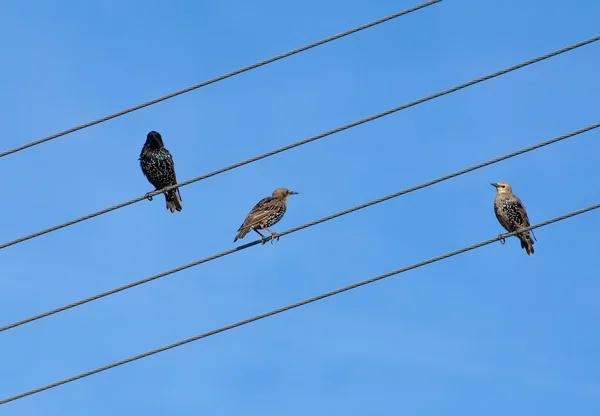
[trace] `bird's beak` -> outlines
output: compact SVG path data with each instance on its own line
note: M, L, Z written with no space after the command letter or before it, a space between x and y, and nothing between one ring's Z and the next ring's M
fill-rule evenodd
M290 195L296 195L300 193L294 191L290 191Z
M498 187L498 184L496 183L492 183L490 184L496 188Z

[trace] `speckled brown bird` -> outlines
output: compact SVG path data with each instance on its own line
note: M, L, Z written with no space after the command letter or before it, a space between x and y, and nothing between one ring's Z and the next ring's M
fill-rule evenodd
M530 226L530 224L525 207L519 198L513 194L511 187L507 182L499 182L490 184L495 187L497 192L494 201L494 211L497 218L500 223L509 233L516 232L520 229L525 228ZM517 234L521 244L521 248L526 250L527 255L534 255L534 241L535 237L532 230ZM499 239L503 241L502 235L499 235Z
M271 234L271 243L274 238L278 238L277 233L272 231L268 228L279 222L286 212L287 204L287 200L289 196L298 194L298 192L291 191L285 188L278 188L272 194L272 196L264 198L257 203L252 209L239 229L234 241L235 242L239 239L243 239L247 233L253 230L261 236L262 244L266 243L265 236L257 230L263 229L267 231Z

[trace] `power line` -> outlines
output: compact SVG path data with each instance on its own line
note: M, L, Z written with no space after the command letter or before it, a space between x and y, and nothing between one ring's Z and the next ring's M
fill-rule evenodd
M251 158L185 181L144 195L113 206L46 229L8 242L0 245L0 250L8 247L75 224L110 212L144 200L148 196L155 196L165 191L190 184L274 155L311 142L380 118L454 92L527 66L600 40L600 35L555 51L468 82L443 91L439 92L377 114L328 131Z
M101 118L80 125L26 144L0 153L0 158L25 149L57 138L74 132L112 119L177 96L223 80L242 73L271 63L344 37L391 20L440 2L443 0L431 0L424 3L390 15L364 25L349 30L327 38L259 62L189 87L180 90Z
M543 147L600 127L600 123L595 124L537 144L505 155L438 178L433 180L368 202L287 230L278 234L280 237L336 218L406 194L470 172ZM0 332L8 330L90 302L158 279L213 260L223 257L259 244L262 240L256 240L245 245L239 246L225 251L140 280L96 295L31 317L0 328Z
M8 398L0 401L0 405L65 384L150 356L223 332L302 306L381 280L386 278L470 251L498 241L498 236L488 240L457 250L399 269L332 291L314 297L232 324L153 350L135 356L53 383ZM523 229L525 231L537 228L600 208L600 203L589 207L554 218ZM516 232L503 235L505 237L514 236Z

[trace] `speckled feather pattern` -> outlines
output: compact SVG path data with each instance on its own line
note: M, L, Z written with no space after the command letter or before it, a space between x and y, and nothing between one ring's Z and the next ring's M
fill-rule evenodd
M259 201L252 209L244 222L238 231L246 228L250 230L254 228L260 229L264 228L268 228L274 225L282 219L286 211L286 201L284 200L271 197L266 197Z
M495 200L494 207L495 215L502 226L509 232L513 232L521 228L530 226L526 211L522 203L519 198L513 195L499 194Z
M164 146L159 133L155 132L149 133L140 155L140 165L143 173L148 180L157 190L177 183L173 158L169 151ZM179 189L164 192L167 209L172 212L183 210L179 196Z
M509 232L515 232L530 226L529 219L525 207L519 198L513 194L503 193L498 193L494 201L494 211L497 218L501 225ZM517 234L517 236L521 242L521 248L525 249L528 255L534 254L534 242L531 237L532 233L530 230L526 232Z
M170 153L166 148L163 147L157 150L144 149L140 161L142 171L148 180L157 190L177 183L173 159Z

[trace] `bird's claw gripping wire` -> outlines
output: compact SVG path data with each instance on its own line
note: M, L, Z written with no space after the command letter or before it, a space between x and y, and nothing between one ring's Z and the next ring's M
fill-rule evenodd
M505 244L505 236L504 238L503 234L499 234L497 238L499 240L501 244Z
M152 201L153 199L153 198L150 194L149 196L150 192L148 192L145 194L145 198L149 201Z
M269 239L272 245L275 238L278 242L279 240L279 234L278 236L275 232L274 235L273 233ZM261 237L262 244L264 245L267 241L265 237Z
M279 233L273 232L271 232L271 239L270 237L271 244L273 244L273 240L275 240L275 238L278 242L279 241L279 237L281 237L277 234Z

